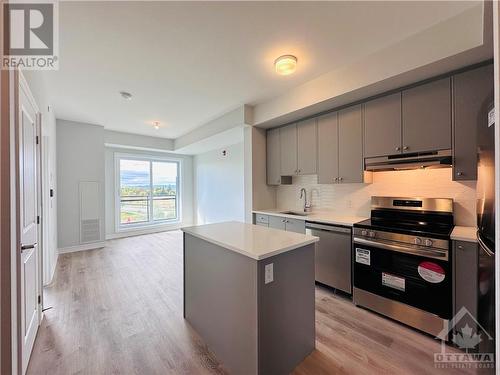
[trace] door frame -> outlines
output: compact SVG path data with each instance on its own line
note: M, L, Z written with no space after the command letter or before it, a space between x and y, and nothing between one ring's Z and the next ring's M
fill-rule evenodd
M20 198L19 169L20 165L19 160L19 141L20 137L19 130L20 123L19 112L19 97L21 88L25 91L36 112L36 127L37 135L40 137L41 117L39 108L26 80L21 71L17 70L14 75L14 123L15 171L14 169L16 192L15 198L16 214L16 246L12 247L12 258L15 264L13 271L13 278L15 278L15 314L16 318L15 322L16 336L17 345L13 343L16 347L17 351L17 373L24 375L23 372L23 337L21 319L22 308L21 307L21 247ZM43 272L41 259L43 250L41 241L39 242L37 259L38 263L37 292L41 299L42 293L41 272ZM40 142L39 141L36 149L37 159L37 189L39 195L41 191L40 161L41 151ZM38 327L41 323L43 318L42 303L37 303ZM40 202L41 196L37 203L37 214L40 218L40 224L41 222ZM41 235L41 224L37 231L38 241L40 241ZM15 354L13 352L13 359Z

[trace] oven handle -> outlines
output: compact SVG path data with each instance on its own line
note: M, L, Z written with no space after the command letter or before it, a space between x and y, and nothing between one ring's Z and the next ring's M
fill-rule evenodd
M448 251L443 250L431 249L423 249L403 246L398 244L394 244L385 242L374 241L362 238L354 237L354 243L362 244L371 246L387 250L404 253L422 256L448 261Z

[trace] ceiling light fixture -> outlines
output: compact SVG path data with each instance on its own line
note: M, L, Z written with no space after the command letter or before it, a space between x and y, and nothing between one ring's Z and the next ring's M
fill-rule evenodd
M158 121L154 121L153 124L153 125L156 130L159 130L160 128L160 123Z
M131 100L132 98L132 94L128 92L124 91L120 91L120 95L123 96L121 97L127 100Z
M295 72L297 63L297 59L295 56L291 55L282 55L276 59L274 63L276 72L281 75L289 75Z

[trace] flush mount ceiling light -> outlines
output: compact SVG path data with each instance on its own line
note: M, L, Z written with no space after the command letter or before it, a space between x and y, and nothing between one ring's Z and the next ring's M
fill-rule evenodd
M132 94L128 92L124 91L120 91L120 95L123 96L121 97L127 100L131 100L132 98Z
M159 130L160 129L160 125L159 121L155 121L154 120L153 125L156 130Z
M297 63L297 59L295 56L291 55L282 55L276 59L274 63L276 72L281 75L289 75L295 72Z

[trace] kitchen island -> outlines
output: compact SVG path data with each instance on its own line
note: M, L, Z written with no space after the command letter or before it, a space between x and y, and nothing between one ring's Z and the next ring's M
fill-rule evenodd
M214 224L183 228L184 236L184 317L205 341L229 373L240 374L289 374L315 348L315 292L314 243L319 239L311 236L236 222L225 222Z

